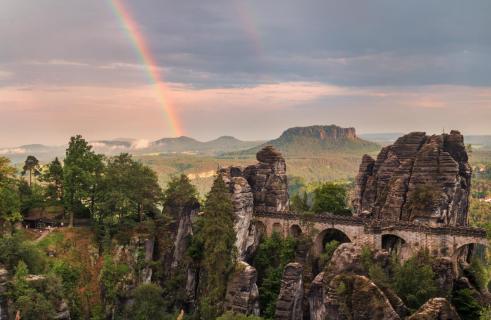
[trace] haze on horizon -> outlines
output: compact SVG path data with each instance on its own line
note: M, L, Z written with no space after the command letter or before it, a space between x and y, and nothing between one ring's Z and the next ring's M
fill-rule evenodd
M120 0L134 19L157 63L158 71L165 80L184 134L202 140L209 140L226 134L245 140L269 139L277 136L287 127L317 124L335 124L346 127L355 127L359 133L425 131L438 133L444 130L457 129L466 134L491 134L491 34L491 1L393 1L389 0L363 1L218 0L163 1L151 0L132 1ZM153 140L175 134L167 124L166 115L156 96L155 84L149 81L147 71L109 0L39 0L35 1L3 0L0 15L0 126L0 146L9 147L29 143L64 144L72 134L81 133L90 140L123 137Z

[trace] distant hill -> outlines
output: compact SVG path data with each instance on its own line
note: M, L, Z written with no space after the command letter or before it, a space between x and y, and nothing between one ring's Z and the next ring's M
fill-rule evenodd
M245 156L254 154L265 145L271 145L278 149L287 157L302 157L323 156L328 153L354 153L359 154L373 152L380 149L379 144L364 140L358 137L354 128L344 128L334 125L323 126L317 125L316 126L300 127L290 128L283 132L280 137L253 148L241 152L230 154L231 155Z
M184 136L174 138L164 138L151 143L149 147L141 150L140 153L153 153L157 152L164 153L176 153L195 154L218 155L223 153L241 150L248 149L261 144L263 141L243 141L230 136L222 136L216 139L206 142L202 142L192 138Z

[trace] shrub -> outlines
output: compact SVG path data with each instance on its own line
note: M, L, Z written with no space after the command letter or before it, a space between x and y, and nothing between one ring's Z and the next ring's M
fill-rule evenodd
M426 252L420 252L415 257L411 258L402 264L395 267L394 282L394 288L401 298L402 298L409 308L416 309L425 303L429 299L433 297L437 294L437 287L434 279L435 275L431 267L431 260Z
M454 305L462 320L470 320L479 319L481 315L481 310L482 308L476 300L473 295L471 290L466 288L466 289L457 290L453 294L451 302Z
M143 284L137 287L133 292L134 303L130 306L129 314L131 319L139 320L154 319L161 319L165 314L165 309L164 307L165 303L164 299L162 295L164 291L158 285L151 283L147 284Z

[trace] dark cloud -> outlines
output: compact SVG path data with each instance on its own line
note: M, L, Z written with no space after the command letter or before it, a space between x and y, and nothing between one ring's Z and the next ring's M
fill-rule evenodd
M490 85L491 21L488 15L491 10L491 2L486 0L466 2L456 0L442 1L356 1L352 0L338 1L315 0L303 1L269 0L171 1L143 0L124 2L138 22L168 80L200 87L241 86L273 81L316 81L355 86L450 84ZM29 1L5 0L0 13L0 40L3 45L0 54L0 69L13 75L0 78L0 84L23 84L41 81L78 84L91 83L133 83L145 80L134 68L103 68L107 65L140 63L134 49L111 6L110 1L92 0L45 0ZM51 63L56 60L70 62L64 65Z

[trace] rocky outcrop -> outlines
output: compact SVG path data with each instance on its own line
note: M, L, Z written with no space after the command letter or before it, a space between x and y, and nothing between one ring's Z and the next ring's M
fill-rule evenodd
M116 245L113 255L115 261L126 264L130 268L130 272L127 274L127 278L125 282L127 287L124 289L129 290L134 288L141 284L147 283L151 282L153 270L150 266L151 262L153 259L154 243L154 239L152 236L144 235L136 235L132 237L127 245Z
M362 274L365 272L361 261L362 247L359 246L352 243L343 243L335 250L326 268L326 276L330 276L335 275L342 273L353 273Z
M447 225L466 225L470 190L471 171L462 135L457 131L453 131L449 134L428 136L423 132L414 132L401 137L392 145L382 148L376 160L367 155L363 157L356 180L355 193L353 204L355 214L379 219L413 221L423 222L432 225L442 224Z
M314 279L311 284L308 296L309 309L310 313L310 320L322 320L326 319L326 307L324 301L325 297L324 282L323 283L324 277L324 272L320 272Z
M303 266L299 263L289 263L284 270L282 279L280 292L277 299L275 315L274 319L279 320L299 320L303 319L303 296L304 292L303 285Z
M189 237L193 234L192 225L192 221L193 217L197 215L199 210L199 204L197 204L193 207L187 208L188 209L183 211L178 217L178 223L177 232L174 243L174 250L173 257L171 265L172 268L177 268L182 260L188 248L189 244Z
M355 319L359 320L390 319L395 320L400 318L383 292L369 279L365 276L352 274L342 274L334 277L329 283L326 289L325 306L326 313L330 319Z
M1 265L0 266L0 320L2 320L7 319L8 313L8 302L6 294L7 293L8 277L8 270Z
M432 269L436 276L436 283L438 286L439 296L444 297L449 297L453 289L454 283L457 276L454 270L454 265L450 257L438 257L433 260L432 265Z
M270 212L275 213L288 211L289 207L288 185L286 173L286 165L285 160L279 151L270 146L266 146L257 153L256 157L259 163L254 165L248 166L243 173L243 177L247 179L252 191L254 199L254 208L256 212Z
M275 213L288 211L288 204L289 202L285 160L280 153L271 146L267 146L259 151L257 155L258 164L252 165L244 169L240 167L233 166L219 169L218 172L223 178L229 189L234 209L235 220L234 221L234 227L236 234L236 244L239 260L245 260L253 254L258 245L261 231L252 223L254 212L266 212Z
M256 269L243 261L239 261L237 264L235 273L231 277L228 283L225 300L225 309L236 313L240 313L249 315L250 314L259 316L260 309L259 308L259 291L256 284L257 278L257 273Z
M412 315L407 320L460 320L459 316L452 305L444 298L433 298L428 301L422 306Z
M234 210L234 228L236 235L236 241L237 255L239 260L245 260L247 252L251 251L250 247L255 245L255 233L256 231L252 223L254 208L254 200L250 185L244 177L240 176L242 172L241 168L237 167L228 167L230 168L221 169L219 172L229 189Z

